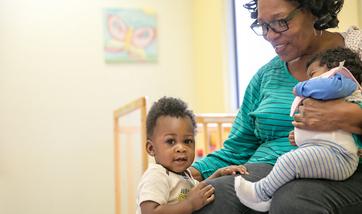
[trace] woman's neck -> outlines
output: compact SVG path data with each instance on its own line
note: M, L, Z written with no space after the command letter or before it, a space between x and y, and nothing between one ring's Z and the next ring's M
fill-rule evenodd
M287 63L287 66L290 73L293 77L299 81L303 81L308 79L307 73L306 64L310 58L310 54L308 58L305 54L305 56L300 57Z
M339 47L344 47L344 40L342 36L338 33L334 33L326 31L322 31L324 32L320 35L315 36L317 37L314 41L310 46L309 50L307 49L306 53L298 58L287 63L288 68L291 75L299 81L303 81L308 79L306 66L308 61L310 60L313 55L324 51L328 49Z

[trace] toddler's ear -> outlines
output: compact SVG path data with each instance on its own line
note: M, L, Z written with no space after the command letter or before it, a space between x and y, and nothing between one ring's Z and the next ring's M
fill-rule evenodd
M147 153L151 156L154 156L154 147L151 140L149 139L147 139L146 145L146 149Z

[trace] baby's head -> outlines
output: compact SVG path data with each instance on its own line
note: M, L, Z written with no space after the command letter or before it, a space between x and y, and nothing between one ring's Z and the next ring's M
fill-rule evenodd
M163 97L153 104L147 116L146 126L147 130L147 138L146 149L149 155L153 156L156 162L171 171L178 173L185 171L193 162L195 154L195 139L196 127L195 117L192 111L188 109L187 104L180 99L169 97Z
M338 67L340 62L344 61L344 65L352 74L359 83L361 83L362 75L361 77L362 71L362 62L358 55L358 54L347 48L338 47L338 48L329 49L324 52L314 55L311 59L307 64L307 73L309 77L313 77L318 76L324 73L333 68Z

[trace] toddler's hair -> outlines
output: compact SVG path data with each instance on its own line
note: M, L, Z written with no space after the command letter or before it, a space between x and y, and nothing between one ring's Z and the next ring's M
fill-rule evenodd
M162 116L167 116L179 118L184 118L188 117L191 119L194 133L196 133L196 129L197 125L196 126L195 116L192 111L188 109L188 107L186 103L180 99L171 97L162 97L152 105L152 106L148 113L147 118L146 124L147 134L147 138L151 138L153 134L156 123L158 118Z

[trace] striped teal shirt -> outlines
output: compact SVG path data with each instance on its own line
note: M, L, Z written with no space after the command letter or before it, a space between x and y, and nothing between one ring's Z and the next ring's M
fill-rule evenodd
M290 143L288 139L289 132L294 128L292 124L293 118L289 116L291 104L294 99L292 92L293 87L299 82L289 72L285 62L281 61L279 57L276 57L261 68L254 76L247 87L242 105L236 117L232 128L228 138L224 143L224 148L207 155L206 157L194 163L193 167L197 168L205 179L219 168L231 165L238 165L248 163L265 163L274 164L279 156L295 148ZM355 136L355 140L361 145L361 136Z

